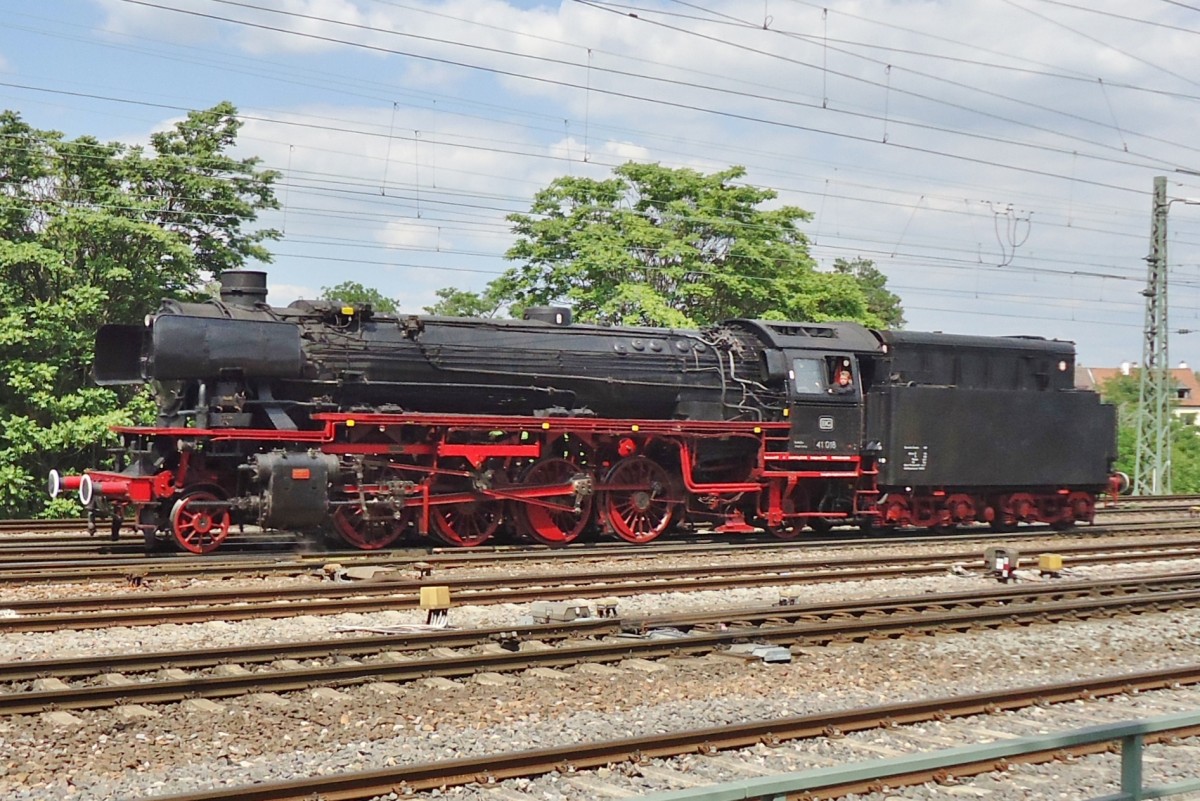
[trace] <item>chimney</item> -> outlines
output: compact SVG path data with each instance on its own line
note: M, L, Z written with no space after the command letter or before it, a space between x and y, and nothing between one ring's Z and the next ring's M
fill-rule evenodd
M1128 377L1131 373L1131 369L1132 365L1129 361L1123 361L1120 366L1121 374Z
M267 275L264 271L241 270L232 270L222 272L219 277L221 288L220 296L222 301L230 305L248 308L254 308L257 303L265 303L267 294Z

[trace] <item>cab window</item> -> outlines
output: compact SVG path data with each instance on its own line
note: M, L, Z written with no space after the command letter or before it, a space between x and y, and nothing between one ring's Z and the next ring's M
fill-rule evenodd
M821 359L797 358L793 360L792 375L796 395L825 394L827 387L824 376L825 370Z

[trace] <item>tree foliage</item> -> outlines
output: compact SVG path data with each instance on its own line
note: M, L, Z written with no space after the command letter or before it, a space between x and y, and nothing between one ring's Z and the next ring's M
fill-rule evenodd
M837 258L834 263L834 269L836 273L853 276L866 296L868 309L881 320L884 326L890 329L903 328L906 323L904 316L900 298L886 288L887 277L870 260L859 257L852 260Z
M63 513L69 506L64 500L48 507L43 489L47 469L76 470L103 462L112 439L108 426L143 419L150 409L146 397L94 386L90 380L93 334L103 322L139 322L164 296L191 297L209 272L241 266L249 259L268 259L263 243L279 235L273 230L249 230L259 210L276 207L272 186L277 174L257 168L257 159L234 159L225 152L234 145L240 124L232 105L226 103L190 115L171 129L154 135L148 148L101 142L87 135L69 141L59 132L34 129L12 110L0 113L0 352L0 368L8 380L0 383L0 516Z
M1130 375L1116 375L1098 387L1105 400L1118 406L1118 458L1114 468L1135 479L1137 417L1139 406L1139 375L1136 370ZM1200 435L1195 426L1189 425L1171 416L1171 475L1173 492L1190 494L1200 492Z
M436 291L438 301L423 308L428 314L461 317L490 318L496 316L504 301L496 296L491 286L481 294L454 288L443 288Z
M394 314L399 310L396 301L385 296L375 288L367 287L360 283L352 281L346 281L332 287L323 287L320 298L326 300L349 304L370 304L373 310L387 314Z
M774 191L739 183L746 170L736 166L712 174L631 162L616 168L608 180L561 176L535 195L530 212L509 215L517 239L505 256L520 264L507 270L480 295L443 290L455 303L437 304L438 311L508 305L514 313L528 305L564 304L572 306L577 320L612 324L701 327L732 317L810 320L856 320L880 326L857 274L817 271L799 224L811 216L797 206L762 207L777 197Z

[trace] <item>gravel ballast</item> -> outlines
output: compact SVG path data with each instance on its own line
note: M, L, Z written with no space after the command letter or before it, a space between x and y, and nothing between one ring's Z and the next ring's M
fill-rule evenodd
M207 705L170 704L143 708L69 712L69 719L35 716L0 719L0 750L9 757L0 768L0 795L13 800L142 798L238 784L717 725L926 697L966 693L1194 663L1200 659L1200 613L1189 610L1083 622L803 649L786 665L766 665L717 656L656 661L663 671L632 663L605 670L583 667L547 672L530 671L496 680L433 681L236 698ZM421 621L419 611L385 613L0 636L0 659L13 660L205 647L333 637L333 626L380 626ZM806 585L798 602L959 591L985 585L983 579L949 577ZM765 588L622 598L620 613L632 615L773 603L779 588ZM450 621L459 627L509 625L529 612L524 604L453 609ZM531 798L589 798L573 777L544 777L524 785ZM1174 562L1086 570L1091 578L1194 569L1197 565ZM476 789L448 790L466 799Z

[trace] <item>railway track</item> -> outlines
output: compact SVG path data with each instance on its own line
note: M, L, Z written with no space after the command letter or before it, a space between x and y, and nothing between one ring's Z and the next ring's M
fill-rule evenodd
M413 723L407 712L397 712L413 704L418 714L424 709L439 710L437 718L430 718L437 728L437 735L432 736L436 742L439 736L450 737L446 742L463 736L469 737L473 730L471 721L491 721L488 711L491 698L496 698L496 705L503 702L506 705L526 703L527 698L530 709L539 709L532 699L534 693L552 700L557 688L562 688L562 698L568 698L572 690L586 686L588 695L604 691L604 687L617 689L617 693L628 699L634 686L653 686L645 692L647 698L652 698L654 693L666 693L666 686L677 681L689 681L695 683L696 676L706 677L717 685L722 675L734 675L732 682L735 687L740 680L748 685L770 683L769 675L781 675L778 671L791 670L789 675L804 675L805 663L813 659L823 672L831 666L846 664L852 668L854 662L862 662L865 651L874 654L874 649L895 649L898 654L937 654L947 649L953 652L989 648L988 642L1007 642L1009 646L1027 636L1008 626L1033 626L1032 630L1040 633L1032 635L1039 643L1057 636L1071 637L1067 627L1056 630L1047 626L1036 626L1037 615L1025 621L1015 621L1009 615L994 624L1003 629L994 633L988 625L956 621L940 631L980 630L986 633L981 637L907 639L914 631L890 633L864 631L844 634L842 642L857 640L895 637L904 638L900 642L854 646L854 648L806 649L803 643L799 643L803 657L797 657L797 663L790 668L772 666L743 666L733 657L685 658L685 660L672 660L657 663L652 674L649 666L637 667L634 663L624 663L625 657L610 656L595 661L617 664L617 669L589 667L557 674L555 670L533 670L532 673L523 673L517 662L510 663L510 666L498 667L500 663L492 663L481 670L505 674L506 689L498 684L494 689L484 681L491 681L487 676L463 681L457 689L446 681L419 681L432 673L408 673L408 679L396 671L394 679L383 679L382 681L408 681L412 685L401 688L397 695L382 685L378 689L370 683L377 681L376 676L341 676L342 683L329 682L328 688L321 676L328 667L370 669L383 660L395 661L392 667L400 668L421 662L427 669L432 663L425 663L429 648L455 649L455 654L443 654L444 658L462 669L463 661L476 656L485 656L482 652L491 651L495 656L517 658L511 655L522 653L511 649L515 646L518 650L523 642L530 642L529 654L534 654L535 650L559 651L565 640L596 639L592 636L564 627L562 633L532 632L505 625L502 630L495 630L488 634L490 639L482 640L472 632L454 632L460 640L421 639L425 634L406 634L386 637L340 636L328 638L333 642L309 643L313 650L309 652L274 650L268 645L261 646L259 657L242 657L241 649L227 649L223 655L210 656L206 651L176 651L163 653L178 658L179 662L168 662L167 660L156 663L153 660L144 660L141 667L131 663L109 662L109 657L91 657L89 661L75 661L74 670L77 675L71 675L67 666L61 666L61 672L44 663L30 663L32 667L40 667L37 676L14 677L13 681L27 686L13 688L18 692L30 691L32 681L46 677L58 677L73 689L108 685L108 682L113 682L107 691L111 692L119 707L108 706L94 698L87 700L96 701L96 706L60 707L60 709L95 710L77 712L82 723L67 723L63 729L55 716L22 715L6 722L16 732L28 733L31 742L53 743L54 754L64 747L70 753L72 742L89 741L102 732L114 737L107 747L106 771L119 771L124 761L150 764L158 753L158 758L163 759L163 752L149 744L161 740L173 743L172 736L179 735L181 742L189 743L173 750L168 763L179 765L179 773L163 771L162 780L155 785L160 788L152 793L146 789L150 786L142 779L139 792L128 788L139 782L131 778L125 793L118 793L118 797L144 797L145 795L160 795L164 791L179 793L187 788L212 787L219 781L224 787L221 791L211 790L197 796L177 796L186 798L203 797L255 797L247 788L237 786L239 782L253 782L255 787L273 793L277 791L276 785L264 783L283 776L322 775L323 765L339 772L366 764L367 766L384 766L386 754L409 754L409 760L419 755L421 760L438 758L438 747L418 747L418 751L409 751L409 743L426 743L431 738L424 735L420 725ZM199 698L235 699L216 707L215 711L205 711L203 706L192 707L190 705L146 712L146 717L127 717L127 715L140 715L133 707L141 703L156 704L155 700L141 700L128 697L127 686L144 683L151 678L150 684L157 680L169 680L171 676L185 684L175 688L181 697L197 697L193 689L207 678L204 674L222 673L225 670L240 673L239 668L253 675L247 677L233 675L228 679L250 681L257 676L260 681L264 675L288 670L287 662L305 662L305 668L315 672L307 676L307 681L296 688L280 706L272 698L238 697L245 692L258 692L258 689L247 689L235 693L233 685L226 686L227 695L199 695ZM305 732L314 730L301 728L301 724L292 722L296 719L312 719L316 727L328 727L335 733L333 736L348 740L349 757L343 758L340 746L330 746L328 757L320 753L297 764L288 746L272 747L260 767L257 758L253 758L254 766L239 770L236 764L222 767L219 780L214 771L212 781L205 779L205 769L199 766L208 765L214 760L222 764L227 742L245 743L251 753L258 753L253 743L263 742L252 733L253 724L246 724L251 730L243 735L238 729L229 729L235 718L240 721L247 715L254 719L262 718L262 726L280 730L277 739L282 739L285 730L297 743L305 743L296 752L298 755L301 749L310 754L316 754L320 744L312 739L304 739ZM590 772L583 765L568 763L550 771L553 774L529 786L530 801L544 796L537 788L564 788L565 797L602 797L588 788L602 787L612 778L614 784L621 784L613 773L628 773L647 777L644 781L635 782L635 790L658 789L658 787L647 787L650 777L671 771L669 765L663 767L647 756L615 766L610 771ZM406 724L407 734L390 743L380 741L378 746L370 746L371 758L359 759L354 757L357 740L361 737L355 730L341 729L337 716L350 717L354 726L359 715L364 721L383 721L384 729L391 729L395 724ZM542 737L495 737L491 734L475 746L487 741L497 744L490 747L514 749L537 746L539 742L576 742L600 735L595 728L590 735L585 725L569 740L552 737L557 724L546 727ZM1194 612L1142 616L1131 618L1134 622L1121 622L1120 618L1087 624L1087 632L1109 632L1111 630L1156 630L1160 622L1180 619L1181 614L1188 619ZM469 554L470 558L460 565L484 565L488 561L517 565L527 561L536 561L540 556L531 553L496 559L497 554L504 554L503 550L488 555L459 552L444 554L450 560ZM673 727L661 723L674 721L674 728L682 727L682 718L673 718L668 715L652 726L622 730L625 727L604 727L604 736L623 736L637 731L664 731ZM794 715L815 708L805 700L806 693L799 694L793 704L782 704L773 713L765 705L759 715ZM770 559L786 554L783 549L778 554L771 551L775 548L787 548L787 543L775 543L773 548L751 548L738 556L729 556L740 561ZM39 771L30 781L31 788L50 780L54 773L46 773L41 769L42 759L33 750L18 759L25 760L24 764L39 766L34 769ZM523 791L529 778L497 788L497 799L516 801L517 797L524 797ZM451 561L430 560L430 554L412 554L404 569L414 568L413 561L430 561L440 579L440 574L457 566ZM990 585L1005 592L1050 588L1062 591L1067 582L1027 583L1001 588L998 585ZM1041 620L1061 620L1061 622L1086 618L1087 613L1073 612L1073 610L1053 610ZM504 767L512 754L481 754L480 748L473 749L475 754L480 754L479 762ZM140 603L150 603L158 594L155 583L151 581L149 588L128 591L125 595L139 597ZM886 733L895 729L862 729L863 737L877 736L878 739L866 740L866 745L874 745L875 742L888 743L888 738L895 735ZM971 564L978 564L982 547L961 546L961 543L951 544L946 550L967 550ZM1194 606L1192 601L1166 600L1165 594L1145 609L1171 608L1172 602ZM180 644L188 639L157 639L158 631L154 632L154 641L163 643L155 648L181 648ZM71 772L59 771L60 776L78 775L88 769L82 759L73 760ZM394 784L382 793L407 794L409 790L420 791L415 785ZM925 661L899 662L895 667L906 671L924 670ZM711 725L721 717L692 715L687 724ZM893 598L893 602L912 601L913 603L931 602L936 604L938 596L915 596L911 598ZM717 622L700 621L694 629L698 634L712 634ZM212 752L193 759L191 742L203 743ZM142 639L151 635L150 632L117 632L114 637L132 636L131 639L142 639L142 642L151 642L151 639ZM1043 546L1061 551L1060 543L1054 543L1050 532L1040 532ZM1097 615L1136 615L1136 610L1108 609L1098 610ZM593 555L584 556L584 559L614 559L612 550L604 549L606 553L598 553L601 549L593 549ZM696 757L695 760L710 765L709 771L715 772L720 761L717 757ZM488 785L504 780L498 773L474 777ZM446 714L457 723L461 717L468 727L457 731L446 725ZM875 697L874 693L859 693L856 700L846 699L846 703L857 705ZM524 565L524 570L545 570L546 567L557 573L566 566ZM690 552L698 554L721 554L707 543ZM792 559L810 558L815 555L811 550L793 550ZM323 646L328 651L330 646L347 646L335 654L323 655L317 649ZM980 729L996 728L995 718L984 718L979 724ZM1020 540L1011 542L1026 554L1037 554L1037 548L1022 546ZM701 750L715 754L724 753L732 760L740 758L735 748L727 752L709 751L708 747ZM443 754L469 754L466 748L452 747L445 748ZM758 748L754 753L746 755L747 760L757 760L759 765L765 748ZM809 740L812 748L824 748L822 734ZM849 754L845 761L854 761L854 748L843 746L841 753ZM307 639L319 636L316 633L307 633L297 627L294 633ZM217 740L217 731L235 731L229 739ZM951 736L933 724L919 730L936 731L944 736ZM262 692L288 692L286 687L281 689L262 685ZM432 771L443 771L446 763L427 763ZM323 790L319 788L294 788L301 795ZM230 751L229 760L250 759L243 750L239 756ZM779 616L779 608L760 609L761 613ZM617 633L598 633L598 636L610 640L620 637ZM1101 661L1090 670L1099 673L1108 670ZM20 779L14 779L5 785L20 790ZM566 591L562 597L578 597L582 593L574 590ZM690 776L699 778L708 776L708 771L702 769ZM457 677L458 680L470 675L466 673L449 673L445 677ZM102 646L100 638L96 640L96 648L114 650L113 645ZM734 775L713 778L712 781L727 781L728 778L738 778L736 771ZM485 788L468 790L468 795L486 793ZM538 771L513 774L528 777L539 776ZM821 685L811 686L811 692L824 694ZM527 707L516 705L513 708L515 717ZM762 627L762 622L743 620L738 626L748 623ZM431 788L448 783L431 779ZM725 644L713 645L713 651L720 651L726 648ZM358 790L346 790L349 797L371 797L354 795ZM79 637L79 650L90 647ZM627 642L618 642L617 646L627 649L622 654L628 654ZM304 676L293 675L287 680L299 682ZM390 640L389 644L366 642L380 639ZM755 610L740 610L747 619ZM53 648L41 649L42 654L54 654ZM1067 554L1067 566L1078 564ZM156 623L164 617L156 613L151 615ZM319 692L307 693L314 686L322 686ZM895 621L907 613L896 610ZM49 745L42 747L42 753L52 753ZM68 648L77 648L68 635ZM876 547L891 543L867 542ZM820 624L821 620L793 621ZM870 757L859 750L856 758ZM638 549L629 549L629 555L638 555ZM995 683L983 682L980 687L995 686ZM360 645L349 644L352 640L364 640ZM564 667L565 664L580 664L581 662L559 663L557 667ZM611 620L600 621L600 625L612 625ZM265 766L278 759L278 767ZM679 787L680 784L659 785L659 787ZM768 621L766 626L776 626L778 621ZM480 709L470 710L470 704L478 704ZM746 719L746 716L734 716L727 719ZM596 640L593 644L604 646L608 644ZM936 671L931 672L931 682L936 679ZM559 554L550 555L550 559L559 559ZM227 668L217 669L218 664L226 664ZM633 696L642 700L642 691ZM328 556L320 556L320 561L328 561ZM343 687L344 692L335 691L334 687ZM963 608L947 607L948 612ZM949 688L936 694L949 694ZM772 752L784 751L782 748L772 748ZM343 791L332 787L332 794ZM781 742L768 738L762 742ZM1111 547L1111 542L1096 542ZM569 751L576 753L579 750L572 746ZM307 765L304 770L297 767L298 764ZM317 560L310 561L310 565L317 566ZM219 614L218 618L235 619ZM657 658L638 655L634 658ZM366 727L377 725L373 722L366 723ZM822 763L810 763L806 766L817 766ZM438 579L427 579L426 582L437 582ZM892 616L872 613L870 616ZM622 640L633 640L638 638L624 637ZM154 677L144 675L162 672ZM912 697L911 686L906 697ZM172 776L179 776L179 781L173 781ZM349 660L362 663L359 667ZM845 742L846 736L835 742ZM364 752L366 755L366 739L364 739ZM352 775L343 776L355 781ZM389 610L397 607L392 602ZM141 656L155 657L154 653ZM964 584L978 584L978 582L965 582ZM973 541L980 544L980 537ZM696 589L694 583L688 589ZM0 618L0 626L6 619ZM810 640L811 644L822 640ZM990 671L984 671L986 675L992 675ZM53 764L47 756L47 764ZM539 558L546 559L544 552ZM673 649L672 656L679 653ZM1130 537L1121 537L1122 542ZM893 556L894 561L902 556ZM49 642L58 642L54 637ZM704 654L704 651L697 651L696 654ZM138 655L130 656L135 661ZM220 662L211 661L220 657ZM788 770L786 765L779 770ZM130 709L119 709L119 707L130 707ZM455 601L462 601L461 595ZM439 638L443 633L433 635ZM225 638L245 640L246 638ZM354 689L344 689L348 687L359 687ZM1015 681L1009 676L1008 682ZM0 694L4 694L4 689L0 689ZM419 767L409 763L409 767ZM829 710L828 704L822 707ZM647 607L629 607L647 609Z
M1129 673L976 694L945 697L715 727L525 751L336 774L159 797L158 801L307 801L316 797L328 801L354 801L472 784L493 785L505 779L531 777L553 773L570 774L590 769L695 754L707 755L799 740L815 739L916 723L967 718L1017 710L1200 684L1200 664L1157 671ZM878 790L879 780L872 783L826 787L812 798L837 798L850 793ZM1026 761L1048 761L1068 755L1061 749L1033 756ZM891 788L922 783L930 777L920 776L901 781L899 777L887 783ZM1165 733L1162 738L1196 736L1197 730L1183 729ZM960 775L970 775L991 767L963 770ZM1075 753L1093 753L1099 748L1080 748Z
M746 555L782 552L808 553L823 547L936 545L999 542L1018 545L1035 540L1038 548L1062 551L1071 545L1052 542L1054 538L1110 538L1144 530L1147 524L1092 526L1066 535L1039 529L996 535L983 530L959 532L954 535L925 535L887 538L838 537L786 542L772 537L675 541L643 545L630 545L618 542L577 545L561 549L515 546L490 546L468 549L442 548L415 548L382 552L338 551L275 553L264 557L260 552L203 556L174 554L150 557L108 554L65 560L38 553L0 556L0 584L83 581L127 578L213 576L244 574L297 575L333 563L349 566L375 566L405 569L423 563L439 569L506 563L569 560L573 562L593 560L730 553ZM1155 525L1152 533L1193 532L1200 528L1200 521L1176 521Z
M466 577L440 576L435 579L394 580L302 586L172 592L129 592L113 595L88 595L71 598L13 600L0 605L0 632L22 632L185 623L256 618L418 609L421 587L433 584L449 587L460 604L526 603L534 601L698 591L703 590L940 575L956 563L978 564L980 554L975 550L922 556L858 555L828 559L801 558L771 562L748 562L549 573L515 577ZM1200 541L1166 547L1142 542L1081 544L1055 549L1075 565L1200 558Z
M119 540L111 540L105 531L92 535L86 534L86 521L79 519L18 519L0 521L0 555L10 551L31 552L96 554L115 553L137 554L144 550L141 541L125 532ZM1096 517L1100 520L1152 513L1188 513L1200 500L1200 495L1124 497L1119 507L1099 507ZM303 545L303 539L296 535L283 532L262 533L252 526L248 531L231 536L224 548L229 551L264 550L289 551ZM845 531L834 533L833 538L853 535ZM415 546L435 552L439 547ZM155 555L168 557L180 555L169 553ZM828 538L813 536L814 541Z
M17 532L15 533L53 531L81 531L86 529L86 521L76 518L69 519L20 519L0 520L0 533Z
M431 677L460 678L483 672L509 673L534 668L706 654L746 642L786 646L811 646L873 638L1014 626L1196 607L1200 602L1199 573L1133 579L915 596L897 599L836 602L621 619L588 619L580 622L466 631L430 631L405 635L239 648L20 663L0 664L0 677L11 689L0 694L0 714L28 714L54 709L94 709L125 703L166 703L191 698L222 698L254 692L288 692L321 685L334 687L380 681L405 682ZM128 673L207 668L219 665L255 665L258 670L241 669L198 675L163 674L139 681L129 679ZM374 656L370 661L337 661L316 667L301 666L297 659ZM434 647L467 649L450 656L428 656ZM105 683L79 684L105 674ZM534 640L537 648L521 647Z
M862 615L876 609L926 609L934 605L983 603L994 604L1117 593L1150 587L1160 590L1187 589L1200 579L1200 574L1166 575L1132 579L1005 587L982 592L976 590L954 593L924 594L885 600L841 601L814 604L744 608L700 614L613 618L590 618L569 623L459 630L453 629L402 631L378 636L355 637L213 649L113 655L96 657L0 663L0 683L26 681L46 676L76 679L111 673L149 672L163 668L207 668L222 664L259 664L286 658L295 660L379 654L384 651L412 651L434 648L474 648L501 641L518 642L530 639L607 636L625 632L640 632L667 627L685 630L734 622L758 625L768 621L810 616L815 621L842 614Z

